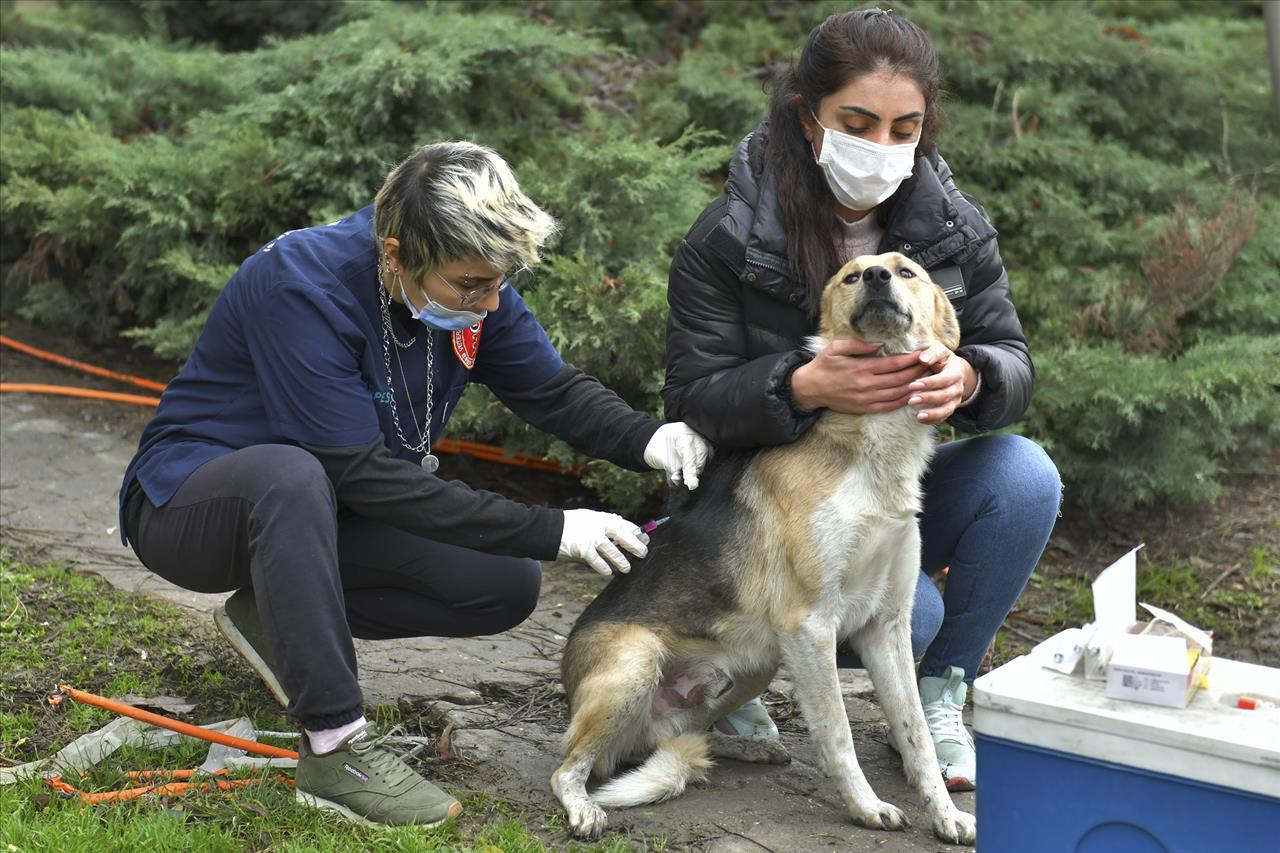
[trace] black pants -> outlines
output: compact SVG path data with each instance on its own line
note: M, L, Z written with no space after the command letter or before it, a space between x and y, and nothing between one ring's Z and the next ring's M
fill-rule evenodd
M277 675L291 700L289 711L312 730L341 726L363 714L353 638L380 639L425 636L462 637L498 633L521 623L536 607L542 568L536 560L493 556L427 539L339 509L332 486L317 459L303 449L284 445L260 445L240 450L201 466L187 479L169 503L157 509L135 484L127 505L126 528L137 556L150 571L181 587L200 592L222 592L253 585L259 614L277 664Z

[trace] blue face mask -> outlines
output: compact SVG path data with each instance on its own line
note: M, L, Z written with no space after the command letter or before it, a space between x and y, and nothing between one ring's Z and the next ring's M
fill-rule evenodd
M449 309L427 296L427 305L421 309L415 307L409 299L401 281L397 275L397 282L401 287L403 303L413 318L429 328L442 331L456 331L473 326L481 322L487 315L488 311L474 312L463 310Z

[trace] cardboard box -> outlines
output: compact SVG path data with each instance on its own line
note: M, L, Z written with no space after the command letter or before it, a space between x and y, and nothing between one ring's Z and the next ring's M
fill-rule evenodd
M1209 656L1181 636L1145 633L1125 634L1119 638L1106 669L1107 675L1105 695L1114 698L1178 708L1185 707L1198 688L1207 684Z
M1141 544L1103 571L1092 584L1095 621L1079 629L1070 629L1041 644L1032 653L1045 667L1071 675L1083 666L1084 679L1104 682L1107 697L1180 708L1185 707L1196 691L1207 683L1212 647L1212 636L1170 612L1144 603L1140 606L1153 617L1148 621L1136 621L1136 556Z

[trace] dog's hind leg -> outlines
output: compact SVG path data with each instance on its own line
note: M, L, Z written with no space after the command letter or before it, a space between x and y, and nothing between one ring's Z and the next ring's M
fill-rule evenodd
M586 783L596 756L582 750L578 754L570 756L554 773L551 779L552 790L564 808L569 821L570 830L574 836L590 839L600 838L607 826L607 815L590 797L586 789Z
M955 806L942 780L932 739L924 717L911 655L909 613L874 618L857 634L857 645L885 712L894 740L899 747L908 780L917 791L931 820L935 834L943 841L960 844L973 844L976 836L975 818Z
M906 815L897 807L878 798L867 781L857 761L835 662L835 627L807 623L792 633L779 635L783 663L793 678L796 696L824 770L836 784L852 820L863 827L898 831L909 825Z
M565 760L551 777L551 787L567 813L571 831L575 836L591 839L601 837L607 825L607 815L586 791L586 783L594 768L608 774L629 751L653 737L649 730L651 697L661 677L662 643L652 632L634 626L623 630L613 628L596 636L585 634L573 637L573 648L566 650L566 657L590 655L591 661L572 682L570 701L572 717L564 739ZM603 641L611 645L608 655L595 654Z

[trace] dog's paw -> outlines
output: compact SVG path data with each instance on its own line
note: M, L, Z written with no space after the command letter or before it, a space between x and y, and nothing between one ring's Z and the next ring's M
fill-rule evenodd
M975 843L976 837L976 820L974 815L952 808L940 812L933 817L933 829L936 835L940 840L954 844L971 845Z
M604 810L588 799L567 809L569 818L570 830L575 837L591 840L600 838L607 827L608 817Z
M851 815L854 822L862 827L890 831L897 831L904 830L910 827L910 823L905 813L897 807L887 802L875 800L866 808L855 811L851 808Z

